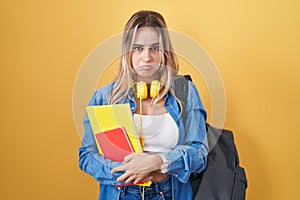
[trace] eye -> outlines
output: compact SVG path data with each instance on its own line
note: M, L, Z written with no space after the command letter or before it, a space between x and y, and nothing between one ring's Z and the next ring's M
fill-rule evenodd
M139 47L137 46L132 48L134 52L135 51L140 52L143 50L142 47Z
M158 51L159 50L159 46L154 46L150 49L153 51Z

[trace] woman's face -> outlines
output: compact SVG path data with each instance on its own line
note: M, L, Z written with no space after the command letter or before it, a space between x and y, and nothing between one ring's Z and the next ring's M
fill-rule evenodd
M159 41L159 35L156 29L152 27L143 27L138 29L136 37L133 44L131 57L131 61L133 68L136 73L137 77L137 81L143 81L150 82L155 79L159 79L158 68L159 70L159 65L161 60L160 56Z

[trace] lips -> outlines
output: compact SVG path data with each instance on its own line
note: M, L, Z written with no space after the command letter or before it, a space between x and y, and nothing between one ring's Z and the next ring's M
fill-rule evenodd
M151 65L144 65L140 66L140 69L144 70L148 70L153 69L153 66Z

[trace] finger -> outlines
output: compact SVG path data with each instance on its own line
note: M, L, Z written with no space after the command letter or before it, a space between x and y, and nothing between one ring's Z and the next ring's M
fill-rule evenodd
M116 167L111 170L111 173L113 173L121 171L126 171L127 167L125 163L124 165L121 165Z
M126 179L125 183L130 183L135 182L136 178L137 178L136 175L132 175L134 176L130 176L130 177Z
M124 174L118 177L117 180L119 182L124 182L129 178L132 176L128 173L124 173Z
M145 182L151 181L153 178L153 176L149 176Z
M136 184L140 183L141 181L142 183L143 178L137 177L136 177L133 183Z
M153 178L153 176L148 176L150 177L139 179L137 178L134 182L134 184L138 184L139 183L144 182L144 183L152 180Z

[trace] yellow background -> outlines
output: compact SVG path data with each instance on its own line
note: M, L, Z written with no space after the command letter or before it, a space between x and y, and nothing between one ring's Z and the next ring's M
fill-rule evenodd
M162 13L171 29L181 32L194 39L205 48L219 68L225 85L227 97L227 111L225 127L234 131L242 167L246 169L249 185L247 192L247 200L265 200L300 199L299 189L300 167L299 154L300 150L299 139L300 84L299 53L300 48L299 13L300 5L298 0L206 1L199 0L189 1L144 0L100 1L93 0L81 1L64 0L60 1L5 1L1 2L0 14L1 33L1 65L0 82L1 88L0 199L41 199L45 200L60 199L98 199L98 184L90 177L79 170L78 163L78 150L80 139L75 127L72 114L72 91L76 75L82 62L95 46L113 35L121 32L127 20L133 12L142 9L153 9ZM209 108L209 99L204 98L204 102ZM184 74L190 71L182 67Z

